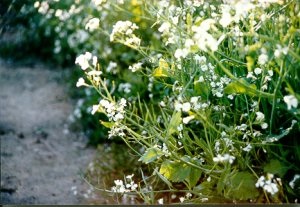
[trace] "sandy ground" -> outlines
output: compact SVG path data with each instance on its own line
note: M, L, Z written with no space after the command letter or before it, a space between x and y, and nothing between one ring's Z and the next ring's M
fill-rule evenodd
M93 194L89 187L81 177L87 166L95 154L95 150L86 147L87 139L83 136L68 131L68 116L73 112L73 107L72 102L68 96L64 82L63 74L63 70L51 70L41 65L36 65L32 67L8 65L4 61L0 60L0 129L1 151L1 204L83 204L87 203L87 198Z

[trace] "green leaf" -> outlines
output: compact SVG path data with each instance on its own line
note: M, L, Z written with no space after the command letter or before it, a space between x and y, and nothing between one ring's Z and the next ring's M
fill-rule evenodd
M197 183L199 180L201 176L202 172L200 169L193 167L189 165L187 166L190 167L190 171L189 175L185 180L189 185L189 187L190 189L194 187ZM184 156L180 159L185 162L189 162L195 164L195 165L199 165L200 163L188 156Z
M256 86L253 84L249 84L246 80L241 78L241 79L237 80L239 81L234 81L230 83L224 88L224 92L228 94L241 94L256 95L255 90L256 90Z
M206 99L208 96L210 91L208 86L207 83L203 82L201 82L195 81L194 84L194 89L197 95L198 93L202 98Z
M181 123L182 118L181 117L181 113L179 110L178 112L174 112L171 119L167 129L167 136L169 136L178 131L177 130L178 127Z
M173 182L181 182L183 181L189 176L191 168L186 164L182 164L178 162L167 160L162 163L162 164L159 172L163 175L169 180Z
M279 175L277 176L283 177L289 168L289 167L286 166L278 160L274 159L272 159L269 163L265 165L264 170L265 173L269 173Z
M158 159L159 158L163 155L163 152L160 150L156 148L151 148L147 149L145 153L144 152L143 156L138 160L141 161L146 164L153 162L153 161Z
M100 123L107 128L112 128L115 123L113 122L109 122L101 121L100 119Z
M190 175L186 178L186 180L188 183L190 188L192 188L196 185L200 178L202 173L200 169L195 168L191 167Z
M255 185L256 183L256 179L254 175L250 173L245 171L246 172L238 172L232 175L228 180L225 185L225 191L224 193L225 197L232 199L243 200L254 199L259 196L259 192Z

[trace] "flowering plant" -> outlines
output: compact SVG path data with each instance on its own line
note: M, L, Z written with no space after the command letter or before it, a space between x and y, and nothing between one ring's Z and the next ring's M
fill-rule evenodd
M93 106L93 113L105 113L108 119L99 121L109 129L108 138L121 137L128 146L139 145L141 150L135 151L140 161L150 166L154 173L144 178L133 189L125 186L121 180L116 181L112 191L119 193L135 192L147 203L155 202L162 203L165 199L174 202L214 202L218 201L281 202L292 202L299 194L299 168L296 163L300 162L299 143L296 138L300 131L299 125L300 111L298 106L299 94L299 4L295 1L214 1L209 3L200 0L176 1L164 1L142 2L148 17L145 21L151 19L157 31L153 35L159 38L161 45L157 45L155 41L143 41L137 34L139 25L130 21L117 21L111 30L110 41L124 44L144 55L142 59L128 68L128 74L141 79L147 87L134 90L135 94L125 98L126 88L123 93L116 93L115 88L124 86L112 84L101 72L105 70L101 63L92 64L78 56L76 63L85 71L86 85L94 87L100 95L100 101ZM155 189L157 178L165 184L165 189ZM141 86L141 82L132 80L127 89ZM157 201L151 197L155 193Z
M139 183L137 175L130 175L115 181L111 191L121 195L136 194L146 203L185 202L189 203L210 202L294 202L300 195L300 170L298 164L300 160L299 140L300 128L299 121L300 117L299 102L300 96L299 79L300 51L299 4L298 0L215 0L208 3L202 0L166 0L149 2L141 0L87 0L65 1L48 1L37 1L32 5L24 5L23 13L35 12L30 23L30 28L39 28L38 38L50 37L52 45L51 53L61 61L66 59L73 60L73 55L78 54L75 63L81 68L84 76L78 79L76 87L85 87L85 97L78 102L78 106L88 106L85 112L76 109L76 116L88 119L106 128L109 140L122 139L148 168L145 175L142 170ZM87 117L86 112L93 114Z

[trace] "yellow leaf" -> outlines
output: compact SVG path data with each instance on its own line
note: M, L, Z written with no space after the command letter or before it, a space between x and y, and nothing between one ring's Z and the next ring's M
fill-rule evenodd
M169 65L162 57L159 61L159 67L156 68L153 72L153 76L156 77L169 77L168 68L169 70Z

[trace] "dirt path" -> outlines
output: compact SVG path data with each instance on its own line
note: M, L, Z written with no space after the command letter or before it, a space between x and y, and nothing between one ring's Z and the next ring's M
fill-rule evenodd
M8 65L0 59L0 128L1 150L1 204L84 204L86 197L92 196L92 192L80 176L92 159L95 153L94 149L86 148L86 138L67 131L68 120L68 116L72 113L73 107L72 103L67 94L63 78L63 74L62 70L50 70L40 65L33 67L16 67Z

